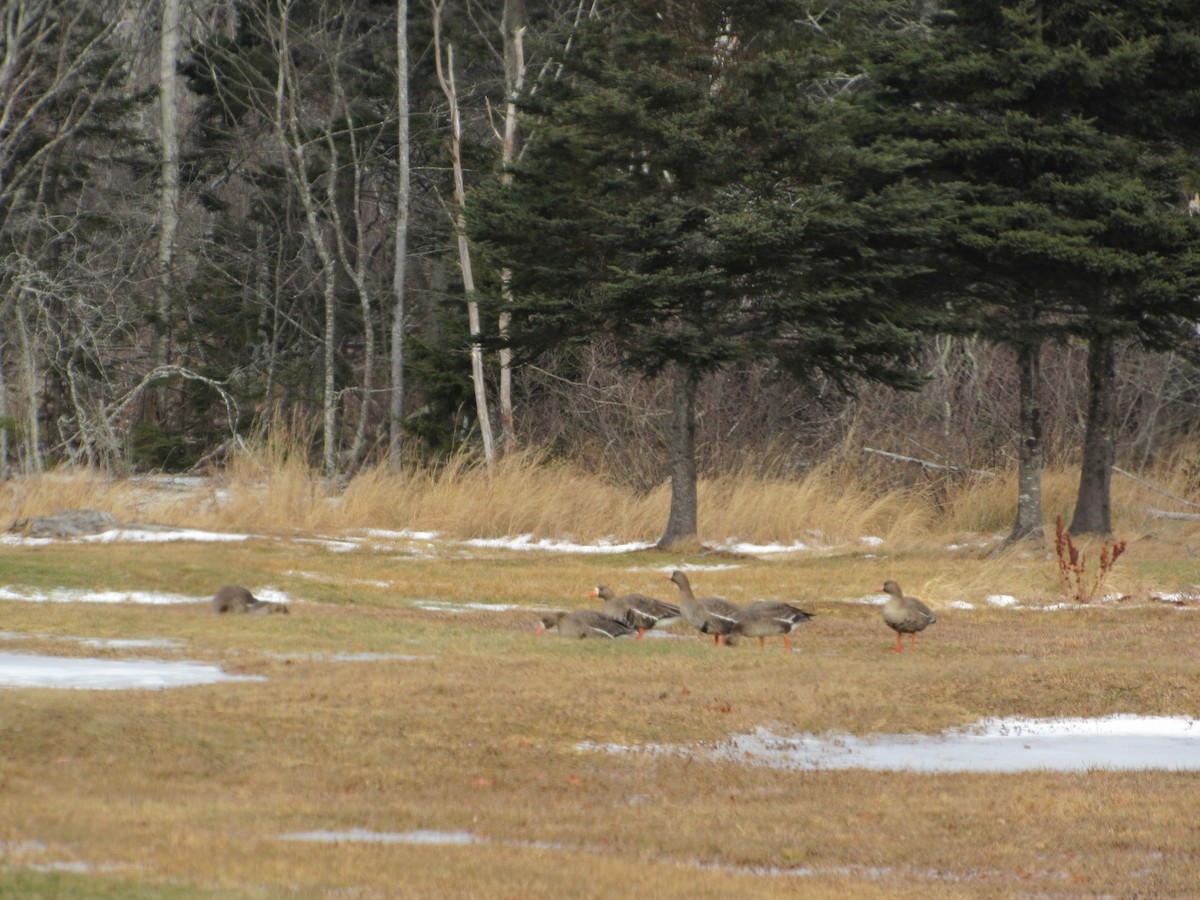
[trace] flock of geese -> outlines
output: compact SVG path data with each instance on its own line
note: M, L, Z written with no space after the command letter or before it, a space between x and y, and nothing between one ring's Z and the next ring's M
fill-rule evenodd
M791 652L791 634L796 627L812 618L812 614L784 602L760 600L742 608L721 597L696 597L685 573L677 570L664 578L675 583L679 590L679 604L675 605L638 593L618 596L606 585L597 586L589 596L603 600L602 610L559 611L543 615L537 629L538 634L555 627L561 636L571 638L616 638L635 635L640 640L647 630L684 621L704 634L713 636L715 645L736 645L742 637L757 637L762 647L767 636L782 636L785 652ZM889 595L882 612L884 621L896 634L896 652L903 652L902 635L910 634L910 647L915 644L917 633L937 621L930 608L917 598L904 595L897 581L887 580L879 590Z

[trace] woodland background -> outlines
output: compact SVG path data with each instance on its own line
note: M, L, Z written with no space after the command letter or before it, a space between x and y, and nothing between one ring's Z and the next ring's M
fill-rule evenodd
M502 394L496 304L468 302L502 295L502 269L467 241L473 191L493 189L520 148L522 100L558 71L577 28L642 4L444 0L435 4L379 0L4 0L0 17L0 474L35 473L63 461L122 471L187 469L220 460L245 437L289 429L328 475L349 476L367 464L432 464L461 451L484 453L483 435L496 431L497 452L533 449L648 491L667 478L671 385L665 374L630 372L610 334L516 367ZM1013 345L960 327L921 332L914 367L924 386L912 392L819 374L801 384L783 377L771 360L746 358L704 375L696 395L696 458L701 474L803 471L834 450L865 446L965 468L1009 468L1017 455L1018 379ZM1185 332L1174 346L1147 347L1135 332L1117 335L1115 399L1120 461L1141 473L1188 443L1200 396L1194 349ZM925 29L940 4L781 4L814 47L825 47L842 84L859 83L876 35ZM1046 459L1053 464L1078 460L1088 416L1087 339L1065 329L1038 346ZM720 4L663 4L670 22L711 16ZM1029 18L1055 6L1101 16L1110 4L1015 4ZM1186 221L1193 184L1182 182L1162 214ZM493 413L482 428L476 385ZM1180 465L1200 467L1184 449Z

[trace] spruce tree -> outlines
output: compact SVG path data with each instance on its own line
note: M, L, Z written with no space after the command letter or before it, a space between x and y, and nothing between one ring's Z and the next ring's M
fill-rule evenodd
M1200 105L1200 26L1193 4L1164 0L1125 8L1102 2L996 2L992 0L947 0L931 18L928 32L908 33L882 46L871 71L882 89L872 94L882 138L920 142L925 156L910 172L955 200L933 252L945 262L931 293L952 305L959 326L1015 348L1021 371L1021 495L1012 537L1040 536L1040 419L1036 397L1038 353L1044 340L1082 339L1089 343L1089 424L1074 531L1109 531L1108 491L1115 436L1113 347L1130 338L1158 348L1178 341L1200 314L1196 276L1197 223L1187 217L1184 189L1195 172L1195 127Z
M852 108L840 98L847 81L829 28L813 28L800 4L785 2L615 3L576 33L558 75L540 83L527 104L527 144L508 185L499 184L473 197L475 235L513 275L509 343L520 363L549 350L611 337L629 371L645 377L667 372L673 379L670 518L659 542L663 546L697 535L694 399L704 375L738 361L767 358L800 379L821 372L847 384L861 376L910 386L915 380L907 367L914 341L892 287L914 274L908 257L897 251L911 243L927 218L893 177L903 164L897 155L863 154L849 141Z

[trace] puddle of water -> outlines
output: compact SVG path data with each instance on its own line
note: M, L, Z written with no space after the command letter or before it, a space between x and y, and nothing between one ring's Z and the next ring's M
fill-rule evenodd
M616 753L643 752L687 755L795 770L849 769L898 770L925 772L981 772L1121 770L1200 770L1200 723L1191 718L1117 715L1093 719L988 719L966 728L950 730L940 735L882 735L867 737L848 735L804 735L784 737L761 728L749 735L737 735L717 747L698 749L665 745L628 746L585 743L578 748Z
M202 663L147 660L105 660L0 652L0 687L35 687L94 690L158 689L206 684L228 681L264 681L263 676L243 676L226 674L217 666Z

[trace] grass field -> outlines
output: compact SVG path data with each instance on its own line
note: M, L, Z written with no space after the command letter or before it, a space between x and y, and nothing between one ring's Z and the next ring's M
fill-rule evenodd
M572 473L523 467L485 482L469 471L431 482L369 473L331 502L311 474L283 467L237 475L222 485L165 492L75 475L7 485L0 497L11 519L72 505L109 509L119 518L247 533L239 542L0 544L0 588L169 591L203 598L225 581L279 589L293 599L291 616L215 616L202 602L165 605L0 601L0 651L91 657L197 660L266 679L170 689L108 691L0 688L0 897L734 897L1193 896L1200 879L1200 776L1164 770L943 774L865 771L781 771L741 761L581 750L583 743L703 747L764 726L777 733L930 734L992 716L1200 715L1200 611L1149 599L1196 589L1197 523L1151 519L1135 484L1117 486L1117 537L1130 540L1105 589L1128 599L1048 610L1061 602L1052 545L999 552L992 533L1005 530L1004 477L946 492L852 490L827 473L808 484L714 483L702 489L702 532L712 540L801 541L814 548L790 553L521 551L462 543L468 538L529 533L544 538L650 540L665 518L664 497L634 497ZM681 627L643 641L570 641L534 634L537 609L585 607L595 583L675 599L662 573L689 564L697 593L792 600L815 614L786 656L777 640L723 649ZM860 601L889 576L926 600L940 617L913 651L898 655L877 607ZM176 643L154 650L83 645L77 638L166 638ZM1070 473L1049 477L1047 513L1066 508ZM363 532L365 528L437 530L434 543ZM344 836L335 842L285 839L313 832ZM1018 597L1012 609L987 604L993 593ZM326 538L353 538L351 551Z

